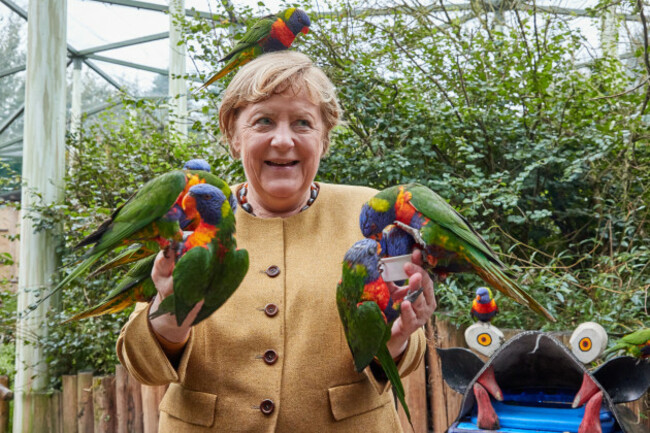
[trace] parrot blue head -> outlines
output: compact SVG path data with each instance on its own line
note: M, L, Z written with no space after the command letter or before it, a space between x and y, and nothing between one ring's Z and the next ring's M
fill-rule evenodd
M412 252L415 242L413 238L410 234L398 227L390 224L382 233L382 236L380 241L382 248L382 256L392 257L409 254Z
M482 304L486 304L490 302L492 297L489 289L485 287L480 287L476 290L476 294L478 298L478 302Z
M311 23L309 18L307 14L301 9L295 8L292 13L289 11L290 15L287 20L285 20L287 26L295 36L296 35L301 32L304 34L308 33Z
M188 170L197 170L209 172L211 171L211 167L209 163L203 159L192 159L190 160L189 160L184 164L183 169Z
M227 199L221 190L209 184L199 184L190 188L188 194L195 202L195 206L201 218L205 223L216 226L220 223L222 216L222 207Z
M361 266L366 269L367 275L364 280L364 284L377 280L381 275L381 270L379 265L378 246L377 242L371 239L364 239L356 242L346 253L343 260L353 271L356 270L356 266Z
M394 206L378 206L372 200L363 205L360 215L360 227L364 237L369 237L378 235L389 225L393 223L396 219Z

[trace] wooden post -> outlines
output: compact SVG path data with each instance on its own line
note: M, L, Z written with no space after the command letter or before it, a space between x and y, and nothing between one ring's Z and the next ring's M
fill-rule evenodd
M51 431L49 422L41 426L34 424L45 419L26 412L28 403L40 402L40 397L33 399L25 399L24 394L44 392L48 384L48 366L45 360L41 338L48 334L46 316L51 300L41 301L42 296L51 289L51 279L57 268L57 228L35 231L35 225L38 215L30 212L28 219L27 211L37 204L50 204L62 201L64 189L63 180L65 173L66 52L66 32L67 0L40 0L29 2L23 145L22 190L22 214L20 238L19 285L17 300L16 347L14 391L16 395L14 402L13 428L16 433L25 432L25 421L37 431ZM38 303L38 308L30 310L30 306ZM41 199L37 198L34 193L40 194Z
M143 401L141 389L141 384L129 375L127 383L128 405L128 433L144 433L143 406Z
M412 433L428 433L429 429L428 424L427 391L427 385L425 363L424 359L417 369L408 376L402 380L405 391L406 399L411 416L413 428L410 427L408 420L402 406L398 402L398 413L401 425L404 432L414 431Z
M61 394L58 390L51 393L41 393L31 392L22 394L23 404L25 409L22 413L23 417L20 424L21 431L32 433L48 432L49 433L61 433ZM17 432L16 427L14 424L14 432Z
M92 381L93 379L92 372L80 372L77 376L77 411L78 433L94 433L94 415L92 393Z
M142 398L140 390L140 384L131 377L123 366L118 364L116 367L116 394L115 398L117 423L116 430L117 433L143 433Z
M128 433L128 375L123 366L118 364L115 370L115 402L116 424L116 433Z
M174 22L180 17L184 17L185 9L185 0L169 0L169 7L170 24L169 41L170 45L169 84L169 115L171 128L170 129L183 136L187 136L187 87L185 78L186 70L186 48L182 40L181 28L179 24Z
M62 378L62 411L63 433L78 433L77 410L77 400L78 402L77 394L78 390L77 385L77 375L64 375Z
M0 377L0 433L7 433L8 429L9 421L9 400L13 399L13 392L10 391L9 387L9 383L8 376L4 375Z
M426 327L428 346L427 358L429 367L429 383L431 395L430 403L433 422L433 433L444 433L453 422L457 416L462 402L462 396L450 388L444 381L442 377L440 360L435 349L438 347L442 348L455 347L467 347L465 343L462 330L458 330L446 320L437 318L428 323Z
M94 421L94 433L114 433L116 429L115 394L115 376L102 376L93 378L93 399Z
M144 385L141 387L142 393L143 417L144 433L157 433L158 429L159 413L159 405L163 397L166 390L166 386L148 386Z

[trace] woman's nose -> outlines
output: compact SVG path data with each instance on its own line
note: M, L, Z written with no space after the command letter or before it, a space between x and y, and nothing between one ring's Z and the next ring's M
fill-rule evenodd
M290 125L286 122L279 122L275 129L273 137L271 143L271 145L277 148L283 149L287 149L293 147L294 143L291 129Z

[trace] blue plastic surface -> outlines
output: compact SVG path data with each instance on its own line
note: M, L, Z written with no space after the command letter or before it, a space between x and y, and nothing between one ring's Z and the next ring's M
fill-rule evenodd
M521 392L504 391L504 403L492 400L492 404L499 419L501 428L498 432L509 433L542 433L577 432L585 411L584 406L576 409L570 407L575 394L573 391L561 390L550 392L528 390ZM449 433L487 432L477 427L476 408L471 417L467 416L460 422L450 427ZM602 433L616 433L621 431L616 426L614 417L604 406L600 412Z

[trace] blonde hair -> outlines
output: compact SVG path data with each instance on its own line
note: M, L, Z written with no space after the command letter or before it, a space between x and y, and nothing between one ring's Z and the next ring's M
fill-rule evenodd
M221 131L228 143L231 154L234 158L239 158L239 154L234 150L233 143L235 136L235 123L238 115L244 107L267 99L276 94L282 93L290 89L297 95L300 91L305 91L309 100L320 107L323 124L325 128L323 136L323 155L327 152L329 145L329 134L332 128L338 124L341 112L336 96L334 86L321 69L314 65L310 58L301 53L293 51L282 51L265 54L246 64L239 70L226 89L219 110L219 123Z

